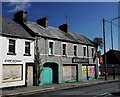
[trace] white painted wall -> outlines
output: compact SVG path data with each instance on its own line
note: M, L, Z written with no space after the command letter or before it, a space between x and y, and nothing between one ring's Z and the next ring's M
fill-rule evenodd
M0 57L0 89L2 86L2 57L1 55ZM2 52L2 48L1 50L2 46L2 38L0 38L0 56L1 54Z
M0 47L2 47L1 50L2 52L0 54L0 58L2 55L2 60L0 60L0 64L1 68L0 69L2 68L2 64L23 64L23 79L22 81L18 81L12 82L2 83L2 85L0 85L0 86L4 87L8 87L15 86L25 85L25 66L26 64L24 63L29 62L34 62L34 41L32 40L21 39L15 38L11 38L0 36L0 41L1 39L2 43L0 43ZM16 55L7 55L8 51L9 43L9 39L15 39L16 41L16 46L15 51ZM32 47L30 49L31 53L30 51L31 56L24 56L25 52L25 41L27 41L31 42L30 46ZM22 60L21 62L15 63L5 62L5 60Z

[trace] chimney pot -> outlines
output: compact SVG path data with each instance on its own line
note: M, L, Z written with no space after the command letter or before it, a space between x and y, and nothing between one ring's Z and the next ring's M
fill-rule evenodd
M48 28L48 17L45 17L37 20L37 24L38 24L44 27L44 28Z
M21 23L27 21L27 11L26 11L20 10L22 11L18 11L18 12L14 14L14 20L17 22Z
M59 26L59 29L67 33L68 31L69 33L69 26L66 22L66 24L63 24Z

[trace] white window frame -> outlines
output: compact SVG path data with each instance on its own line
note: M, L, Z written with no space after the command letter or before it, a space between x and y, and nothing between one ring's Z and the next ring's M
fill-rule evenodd
M76 44L74 44L73 47L73 55L76 56L78 56L78 45ZM76 46L77 47L76 54L77 55L74 55L74 46Z
M86 57L87 57L87 46L86 46L82 46L83 57ZM85 47L86 49L86 55L84 56L84 49L83 48Z
M25 51L26 47L26 43L29 43L29 51L30 49L29 53L24 52L25 54L26 55L31 55L31 42L29 41L25 41L24 51Z
M95 51L95 47L91 47L91 57L93 58L94 57L96 52ZM93 57L92 54L92 48L93 50Z
M51 40L48 40L48 55L54 55L55 53L55 41ZM49 43L52 42L53 44L53 54L50 54L49 47Z
M67 43L63 42L61 44L61 52L62 56L66 56L67 56L68 53L67 52ZM66 46L66 54L64 55L63 54L63 44L65 44Z
M94 47L91 47L91 57L94 57L94 51L95 53L94 48ZM93 48L93 53L92 51ZM92 56L92 54L93 54L93 55Z
M16 52L17 43L17 39L15 38L7 38L8 40L8 46L7 51L8 49L7 54L16 54L17 50ZM9 51L9 40L14 40L15 42L15 52L14 53L10 52Z
M30 42L30 55L31 55L33 51L32 47L34 46L32 46L33 40L26 40L25 38L24 43L24 52L23 52L25 55L25 42Z

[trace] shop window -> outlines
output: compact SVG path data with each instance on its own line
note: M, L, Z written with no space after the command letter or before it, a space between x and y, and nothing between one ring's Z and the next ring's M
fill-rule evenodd
M2 70L2 78L3 80L2 81L3 83L8 82L20 81L23 80L23 68L22 64L18 65L20 64L11 64L7 65L9 64L4 64L2 68L3 72Z

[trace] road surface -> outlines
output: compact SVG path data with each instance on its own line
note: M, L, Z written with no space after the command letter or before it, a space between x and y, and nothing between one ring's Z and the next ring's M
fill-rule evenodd
M115 96L114 94L114 96L110 93L116 92L120 87L118 86L118 82L113 82L115 83L109 83L97 85L95 85L87 87L78 88L65 90L59 90L46 93L38 94L25 95L25 96L22 95L22 97L54 97L54 96L57 97L63 97L61 96L65 97L67 96L74 97L74 95L78 96L79 97L81 94L81 97L87 97L85 96L92 97L120 97L120 96Z

